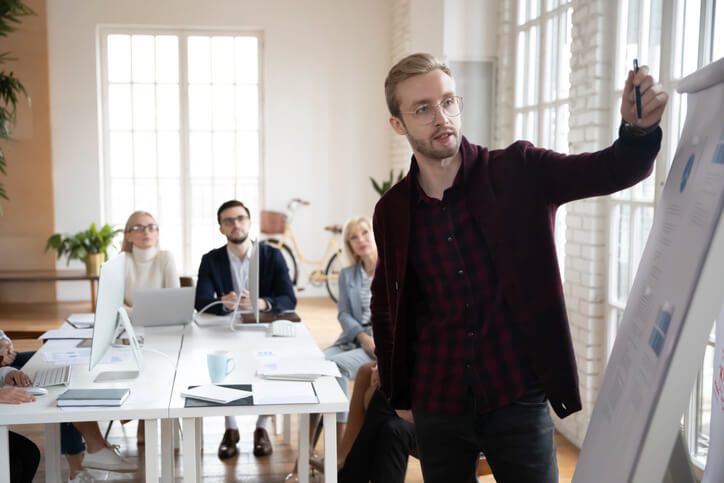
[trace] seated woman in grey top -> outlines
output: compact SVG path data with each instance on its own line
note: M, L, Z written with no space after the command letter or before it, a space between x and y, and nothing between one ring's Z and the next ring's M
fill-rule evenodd
M345 251L352 264L340 271L339 282L338 318L343 332L333 345L324 351L326 358L335 362L344 376L338 380L344 392L348 395L348 381L354 379L360 366L375 359L370 314L371 283L377 261L377 251L370 220L364 217L357 217L348 221L343 231L343 236ZM346 413L338 413L338 434L340 434L347 417Z

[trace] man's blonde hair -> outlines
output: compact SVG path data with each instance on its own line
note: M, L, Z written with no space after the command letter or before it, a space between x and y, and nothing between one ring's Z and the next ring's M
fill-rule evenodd
M443 63L431 54L425 53L416 53L407 56L401 60L391 68L385 81L385 92L387 105L391 115L395 117L400 117L400 102L396 95L396 88L399 83L414 76L425 74L439 69L452 78L451 70Z

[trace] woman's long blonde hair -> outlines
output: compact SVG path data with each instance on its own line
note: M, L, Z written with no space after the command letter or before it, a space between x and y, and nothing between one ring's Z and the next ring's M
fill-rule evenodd
M130 232L130 228L136 223L137 218L144 215L152 218L154 223L157 223L154 217L149 213L145 211L140 210L132 213L129 217L126 223L124 231L124 237L121 249L124 252L132 252L133 245L131 241L127 238L127 234Z
M349 240L351 231L361 225L365 225L372 234L372 239L375 243L371 221L366 217L360 216L362 217L355 217L348 219L344 226L343 233L344 253L350 265L354 265L360 263L360 258L354 251Z

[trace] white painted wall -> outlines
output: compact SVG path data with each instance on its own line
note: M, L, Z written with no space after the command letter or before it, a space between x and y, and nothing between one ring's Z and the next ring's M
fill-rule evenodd
M390 134L384 100L383 83L390 61L390 7L387 0L367 0L363 2L328 0L213 0L161 0L151 1L65 0L48 2L48 30L55 220L55 231L72 232L85 229L91 220L103 220L99 146L97 68L97 26L108 25L259 29L263 31L264 177L261 193L262 206L279 210L293 195L312 201L312 206L300 212L295 224L302 249L310 256L320 256L328 238L321 227L356 214L371 214L377 197L367 177L381 178L388 171ZM65 283L58 286L59 300L87 299L87 285Z
M478 61L497 57L498 12L499 4L498 0L444 0L444 52L446 59L460 61Z

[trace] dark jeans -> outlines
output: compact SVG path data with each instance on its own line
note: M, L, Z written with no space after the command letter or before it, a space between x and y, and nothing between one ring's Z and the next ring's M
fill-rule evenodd
M426 483L437 482L457 482L470 481L475 478L480 452L484 453L497 483L558 483L558 471L554 441L554 428L545 396L541 390L528 391L521 399L505 407L482 413L476 411L472 395L464 413L455 415L433 414L413 409L423 476Z
M72 423L61 423L61 453L71 455L80 453L85 450L85 445L82 436ZM35 353L35 351L29 351L27 352L20 352L16 354L16 358L11 366L17 369L21 369Z
M30 440L19 434L10 431L8 434L9 446L10 472L10 479L11 483L31 483L38 467L40 457L40 453L38 447Z
M379 391L375 391L367 409L362 427L345 461L344 467L338 471L338 482L343 483L366 483L370 481L374 483L388 482L393 483L404 482L410 451L416 444L414 425L398 417L395 411L391 409L384 397Z

